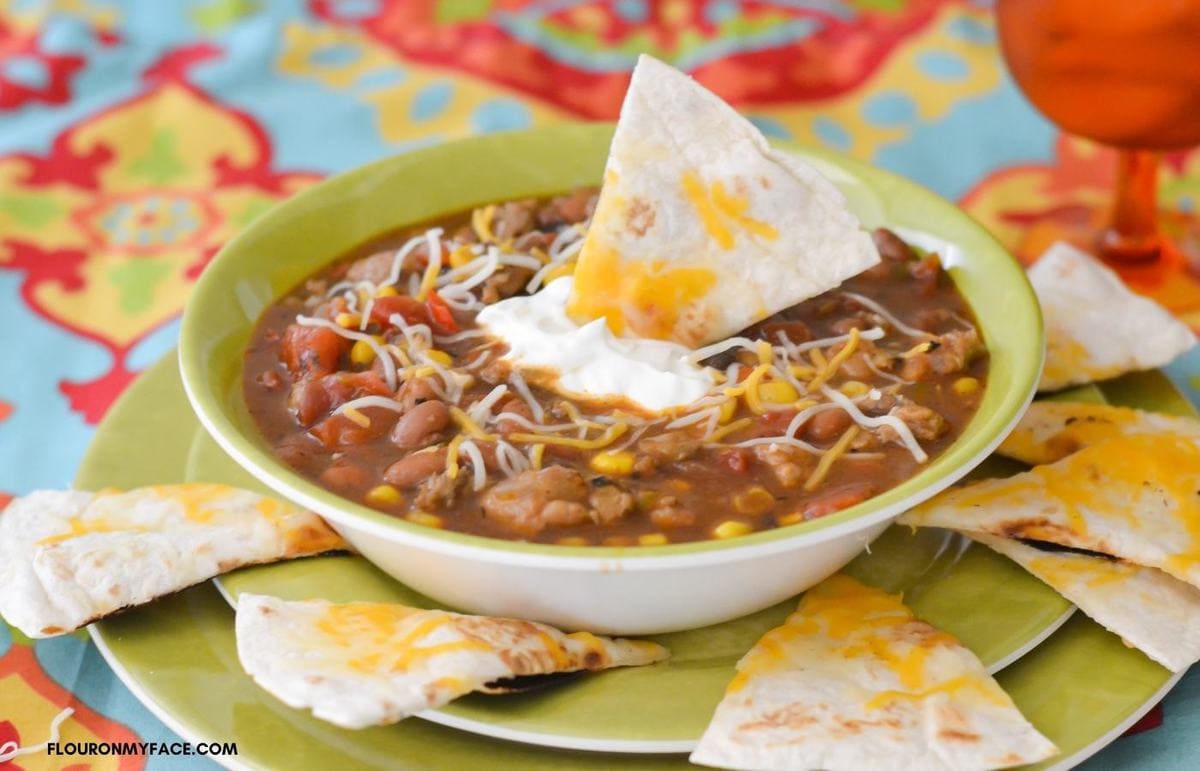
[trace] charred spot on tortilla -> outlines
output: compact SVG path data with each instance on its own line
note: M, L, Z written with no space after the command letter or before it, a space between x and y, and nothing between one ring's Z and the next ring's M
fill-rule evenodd
M1016 538L1016 540L1043 552L1052 553L1065 553L1076 554L1104 559L1115 562L1122 561L1112 555L1102 552L1059 544L1054 542L1028 538Z
M496 680L486 684L480 689L481 693L488 695L510 695L534 692L563 685L577 680L585 676L586 671L577 671L534 675L527 675Z

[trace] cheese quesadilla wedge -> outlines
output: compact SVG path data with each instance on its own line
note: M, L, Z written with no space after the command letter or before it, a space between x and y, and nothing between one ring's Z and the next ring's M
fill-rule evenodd
M123 609L145 603L242 566L265 563L346 548L343 540L315 515L278 500L228 486L211 484L183 484L141 488L126 492L39 491L12 501L0 515L0 616L32 638L65 634Z
M1180 417L1103 404L1072 402L1038 401L1032 403L1012 432L997 449L997 453L1031 465L1053 463L1081 449L1121 435L1174 434L1200 438L1200 421L1193 418Z
M1165 365L1195 344L1195 337L1189 328L1156 303L1129 290L1116 274L1096 259L1070 245L1059 242L1046 251L1027 272L1038 296L1045 320L1047 343L1046 359L1039 390L1048 391L1109 378L1132 371L1149 369Z
M901 524L981 532L1004 537L1038 540L1109 555L1140 565L1157 568L1194 586L1200 586L1200 440L1189 436L1162 434L1117 437L1083 449L1059 461L1004 479L992 479L943 492L899 518Z
M771 148L760 131L728 105L686 75L644 54L635 68L608 157L601 194L577 262L567 313L580 324L604 316L614 334L671 340L692 347L725 338L774 313L827 290L880 261L874 242L847 208L843 195L815 169L795 157Z
M293 602L261 595L241 594L238 601L236 619L237 648L242 666L257 684L291 707L311 709L314 716L345 728L360 728L393 723L471 692L488 689L489 683L516 677L650 664L669 657L667 649L649 642L605 638L585 633L565 634L549 626L527 621L465 615L438 610L424 610L393 604L363 603L334 604L321 600Z
M1073 603L1088 616L1163 666L1175 672L1182 671L1200 659L1200 589L1176 579L1161 571L1099 556L1079 553L1046 551L1019 541L966 531L965 534L1013 560Z
M839 573L808 591L784 625L768 632L738 664L738 671L690 760L699 764L738 769L972 769L1001 768L1039 761L1058 752L1023 716L977 658L954 638L917 619L900 599Z

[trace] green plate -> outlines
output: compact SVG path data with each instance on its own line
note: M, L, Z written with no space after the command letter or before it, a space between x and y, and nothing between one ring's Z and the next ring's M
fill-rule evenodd
M93 626L93 636L109 663L134 693L170 727L191 741L238 741L237 766L255 768L317 768L462 769L486 763L491 771L531 769L685 768L683 757L568 752L488 739L418 720L356 732L339 729L281 704L254 685L237 664L231 611L213 585L204 585ZM1055 766L1074 765L1115 737L1156 702L1174 680L1169 673L1078 613L1042 644L997 675L1027 717L1063 751ZM76 480L79 488L124 487L183 481L201 471L209 461L204 444L193 441L199 428L186 403L173 361L165 359L143 375L123 396L101 424ZM908 600L924 615L942 618L947 608L957 607L962 618L946 620L946 628L980 651L987 651L986 618L1000 605L1030 601L1016 586L1029 579L1019 570L982 568L987 553L972 549L957 558L919 534L906 552L911 562L884 566L880 556L895 539L912 538L896 530L851 568L866 580L893 586L915 575L940 575L940 580L918 580L929 589L911 592ZM709 664L723 650L730 664L738 652L741 621L696 638L696 647L678 651L674 665L641 672L663 671L663 679L654 686L670 697L671 712L653 717L660 725L697 720L699 698L715 703ZM1188 407L1159 374L1120 380L1104 390L1116 402L1186 413ZM593 676L569 689L460 705L465 710L511 710L514 714L550 708L579 689L606 688L633 675L633 670ZM647 691L610 695L587 716L621 737L639 736L646 713L638 711ZM340 563L327 560L294 563L297 576ZM973 583L970 576L980 569L998 583ZM698 654L699 661L689 670L685 658ZM737 630L728 640L718 631L727 627Z

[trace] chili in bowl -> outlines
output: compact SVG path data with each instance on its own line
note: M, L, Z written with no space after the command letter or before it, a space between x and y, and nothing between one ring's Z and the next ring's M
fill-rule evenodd
M874 231L883 257L878 267L745 330L729 341L691 351L691 373L706 378L689 403L656 410L635 401L587 398L538 368L515 368L488 312L529 293L531 281L562 286L600 171L612 129L606 126L560 126L432 147L343 174L300 194L260 218L216 256L198 281L184 318L180 354L185 389L202 423L232 458L274 490L322 515L374 564L417 590L467 611L540 620L567 627L628 634L677 630L727 620L779 602L839 568L903 511L948 486L978 464L1005 435L1033 394L1042 355L1040 311L1021 269L977 224L939 197L892 175L827 153L788 147L840 187L857 216ZM446 182L470 176L470 187Z

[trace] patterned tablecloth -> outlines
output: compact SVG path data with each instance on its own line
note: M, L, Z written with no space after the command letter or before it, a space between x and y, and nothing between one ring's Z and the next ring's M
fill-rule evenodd
M1104 199L1112 176L1111 155L1093 145L1062 136L1024 102L1005 73L987 4L933 0L511 0L195 0L0 0L0 456L0 502L35 488L68 486L97 421L137 373L172 347L189 286L224 241L274 204L328 174L413 148L474 133L523 128L566 119L615 117L636 52L648 51L689 71L738 107L767 134L838 150L916 179L966 207L1012 247L1038 245L1034 214L1073 218ZM118 682L84 634L34 643L0 623L0 742L41 743L51 716L69 704L77 709L64 728L71 739L168 741L172 735ZM1193 764L1200 727L1200 677L1192 675L1166 701L1162 726L1118 741L1088 768L1179 768ZM21 756L0 769L187 767L212 766L208 761L177 758L56 758ZM1173 155L1160 182L1167 203L1189 209L1200 192L1200 153ZM1187 364L1173 373L1187 387Z

